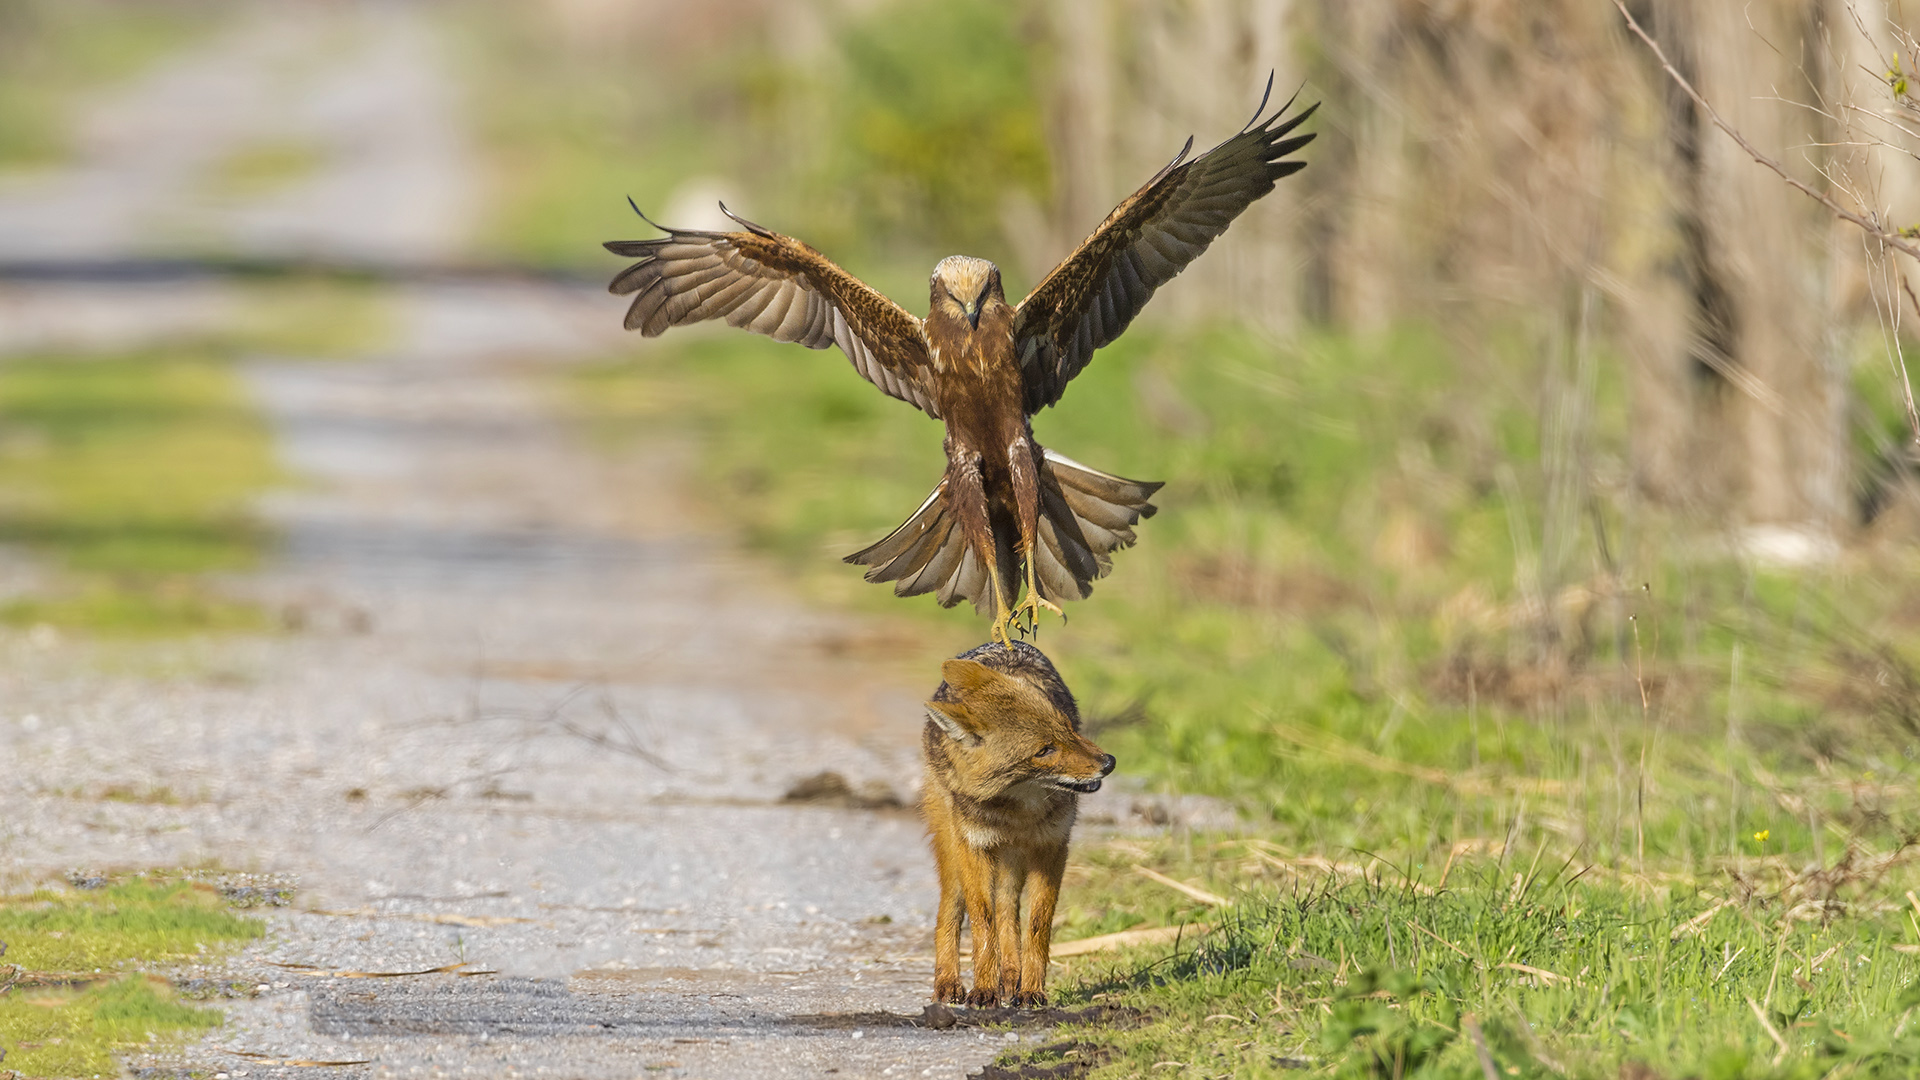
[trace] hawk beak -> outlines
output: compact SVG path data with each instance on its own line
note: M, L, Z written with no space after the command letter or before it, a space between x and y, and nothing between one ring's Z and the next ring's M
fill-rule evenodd
M963 309L968 319L971 328L977 329L981 311L980 307L977 303L965 305Z

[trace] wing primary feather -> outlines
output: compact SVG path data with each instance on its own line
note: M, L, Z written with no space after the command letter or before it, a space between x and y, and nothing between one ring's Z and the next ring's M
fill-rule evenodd
M623 324L651 338L676 325L718 318L781 341L796 341L816 350L837 344L861 374L885 392L939 418L927 380L931 377L922 322L811 247L737 215L723 201L719 207L738 230L712 231L667 228L651 220L630 197L628 206L644 221L667 235L655 239L611 241L607 250L639 260L614 276L609 288L617 294L633 293Z
M718 202L719 208L724 215L754 234L766 238L773 238L776 234L771 230L763 226L745 219L733 213L722 200Z
M639 208L633 198L629 195L627 200L634 213L649 225L662 232L671 232L671 230L665 228L650 219Z
M1269 101L1275 77L1275 71L1270 69L1269 77L1260 102L1252 118L1241 130L1244 133L1259 124Z
M1166 166L1118 206L1075 251L1051 271L1017 307L1014 331L1017 354L1023 358L1024 405L1030 415L1059 401L1068 382L1090 362L1093 352L1117 338L1157 291L1205 251L1250 204L1271 192L1277 180L1301 169L1301 162L1283 160L1314 137L1290 134L1318 109L1313 105L1292 116L1300 89L1277 110L1268 114L1278 73L1270 71L1253 118L1237 133L1190 161L1192 137Z
M1143 190L1152 186L1164 178L1176 168L1180 166L1191 150L1195 138L1190 134L1181 150L1143 186Z

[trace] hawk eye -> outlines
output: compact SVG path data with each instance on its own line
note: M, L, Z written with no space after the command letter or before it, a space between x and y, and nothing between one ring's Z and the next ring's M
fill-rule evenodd
M1056 752L1056 746L1048 745L1036 752L1033 756L1035 758L1042 758L1050 756Z

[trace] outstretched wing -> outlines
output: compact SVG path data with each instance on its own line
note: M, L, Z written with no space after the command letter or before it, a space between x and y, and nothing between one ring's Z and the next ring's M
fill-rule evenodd
M732 215L721 207L745 232L715 232L661 228L668 235L654 240L609 242L604 245L611 253L640 259L613 279L609 292L635 295L624 321L626 328L654 338L674 326L717 318L783 342L798 342L816 350L837 344L861 375L888 394L938 418L931 391L930 366L919 320L806 244Z
M1284 120L1293 99L1262 121L1272 84L1271 78L1253 120L1242 131L1194 160L1185 161L1193 140L1164 168L1110 213L1104 222L1018 306L1014 328L1015 346L1023 364L1026 409L1029 415L1058 402L1070 380L1086 366L1095 351L1117 338L1157 290L1201 254L1250 203L1271 191L1277 180L1303 168L1304 161L1281 160L1313 139L1313 134L1286 137L1318 108L1317 103Z

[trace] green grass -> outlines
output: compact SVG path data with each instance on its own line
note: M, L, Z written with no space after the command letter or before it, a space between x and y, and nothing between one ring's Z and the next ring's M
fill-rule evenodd
M1907 905L1920 812L1913 760L1920 734L1920 601L1906 552L1859 552L1832 570L1769 572L1717 555L1701 534L1598 481L1555 519L1539 363L1519 343L1471 358L1417 329L1367 339L1319 333L1282 343L1226 329L1175 334L1142 327L1107 349L1036 427L1042 442L1101 469L1169 481L1137 548L1117 554L1115 573L1038 639L1074 684L1097 740L1136 784L1219 795L1240 808L1261 847L1089 850L1062 900L1062 939L1218 916L1131 872L1134 863L1158 866L1239 899L1221 928L1176 959L1074 964L1058 985L1069 1000L1122 1000L1160 1017L1139 1030L1086 1034L1114 1055L1097 1075L1265 1075L1276 1057L1311 1058L1323 1072L1365 1076L1384 1045L1432 1040L1433 1051L1400 1075L1479 1075L1460 1016L1471 1012L1507 1075L1548 1075L1514 1049L1529 1037L1571 1076L1615 1076L1628 1060L1667 1076L1905 1075L1920 1037L1901 1025L1920 965ZM590 431L609 443L674 430L699 442L702 498L815 601L895 619L936 658L983 639L981 619L869 585L836 559L897 525L939 477L941 426L872 390L840 359L732 333L676 333L574 377L574 399ZM1598 380L1587 468L1602 476L1625 460L1625 406L1617 383ZM1779 1067L1749 995L1791 1045ZM1734 901L1693 935L1672 930L1721 899ZM1498 967L1511 961L1569 977L1565 982Z
M181 47L207 28L212 4L126 2L122 0L11 0L0 8L0 170L52 165L63 161L71 151L71 122L75 109L88 92L130 78L158 58Z
M235 282L239 295L235 320L215 337L214 346L224 353L250 353L316 359L354 359L391 343L398 328L397 309L390 289L371 281L290 278L276 281Z
M290 140L270 140L242 146L215 164L206 178L210 194L217 198L232 199L262 198L285 190L313 177L325 165L328 155L324 149L308 141Z
M193 959L212 943L250 940L264 933L261 922L230 913L213 887L193 882L135 879L90 892L44 891L25 896L0 899L0 939L9 943L5 961L30 971L74 974L113 968L134 960L151 961Z
M0 995L0 1047L7 1049L6 1067L28 1077L79 1077L118 1074L114 1053L188 1037L222 1023L220 1012L179 1002L166 980L139 974L114 974L134 965L193 960L262 936L264 923L232 913L210 886L188 882L135 879L92 892L44 891L27 896L0 899L0 941L7 942L6 962L15 965L12 988Z
M180 1041L221 1025L223 1019L218 1010L180 1003L164 980L130 974L77 991L35 991L18 988L6 999L0 999L0 1039L9 1049L6 1064L21 1076L52 1078L119 1076L115 1053Z
M250 513L250 500L283 477L273 459L270 436L231 367L216 350L185 347L111 356L44 356L8 360L0 374L0 539L47 555L63 573L50 589L0 603L0 620L15 624L41 623L111 633L150 633L192 629L254 628L263 622L257 610L208 589L203 574L251 567L271 539Z
M1557 847L1428 851L1398 865L1366 853L1337 853L1333 865L1253 838L1203 845L1089 844L1069 878L1061 937L1134 925L1193 925L1180 946L1069 960L1055 994L1068 1007L1096 1001L1148 1010L1150 1020L1135 1028L1061 1031L1060 1038L1102 1048L1097 1076L1268 1076L1309 1061L1320 1075L1478 1078L1482 1072L1464 1018L1473 1018L1501 1075L1615 1077L1631 1062L1664 1077L1908 1076L1920 1061L1920 1027L1910 1014L1920 1002L1920 930L1882 868L1861 861L1819 870L1758 853L1722 873L1616 873ZM1160 865L1176 877L1229 897L1233 906L1219 911L1132 872L1139 865ZM1755 1011L1788 1043L1784 1055Z

